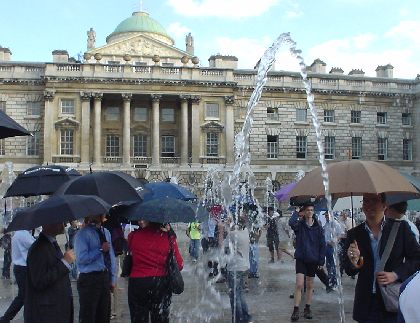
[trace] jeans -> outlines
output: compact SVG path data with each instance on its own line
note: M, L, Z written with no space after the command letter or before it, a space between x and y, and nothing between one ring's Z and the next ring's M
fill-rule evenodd
M327 244L326 249L326 266L327 268L329 285L334 287L337 283L336 278L336 268L334 260L334 247L329 244Z
M24 305L25 294L25 290L27 271L27 267L25 266L14 265L13 270L18 287L18 294L12 302L9 307L4 314L2 318L0 318L0 322L7 322L12 320Z
M244 293L244 281L245 271L239 271L235 272L229 271L227 273L227 279L229 290L229 294L232 313L232 322L239 323L246 323L250 321L251 317L248 312L248 307L245 300Z
M191 257L197 260L198 260L199 256L200 240L201 239L191 239L190 241L190 245L189 249Z
M249 272L251 275L256 274L258 273L259 255L258 243L250 243L249 250L249 257L250 267Z

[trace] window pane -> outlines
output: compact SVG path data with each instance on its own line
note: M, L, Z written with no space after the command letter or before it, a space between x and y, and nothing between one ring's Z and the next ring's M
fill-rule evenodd
M61 102L61 113L64 114L69 114L73 115L75 113L74 108L74 100L70 99L62 99Z
M28 102L27 103L27 115L30 116L40 116L41 104L41 102L30 101Z
M148 111L148 109L146 108L135 108L134 111L134 121L147 121Z
M307 150L307 137L305 136L297 136L296 139L296 157L299 158L306 158Z
M106 120L109 121L118 121L120 118L120 111L119 107L107 107L106 110Z
M206 110L205 108L206 113L206 117L209 118L219 118L219 105L216 103L206 103Z
M278 158L278 136L273 136L267 135L267 158Z
M360 137L352 137L352 159L361 159L362 157L362 138Z
M214 156L214 157L218 156L219 138L219 134L217 133L213 133L209 132L208 134L207 132L206 149L206 155L209 156Z
M296 121L305 121L306 123L307 119L307 109L296 109Z
M351 111L351 123L361 123L361 111L353 111L355 110Z
M412 160L412 140L410 139L403 139L403 160Z
M61 129L60 144L60 154L63 155L73 155L73 130L69 129L63 129L62 131Z
M173 136L162 136L162 141L161 156L164 157L175 157L175 137Z
M386 160L387 158L387 138L378 138L378 160Z
M120 139L118 135L107 135L106 138L106 157L119 157L120 155Z
M1 156L5 155L5 141L4 139L0 139L0 155L3 155Z
M402 124L405 125L411 125L411 114L409 113L402 113Z
M145 135L134 135L133 138L133 156L136 157L146 157L147 155L147 136Z
M27 155L30 156L35 156L39 155L40 136L40 133L38 132L32 132L33 136L28 136L27 139Z
M334 159L335 157L335 137L327 136L325 138L325 159Z
M162 108L161 113L161 120L164 122L174 122L175 120L174 109L172 108Z
M277 108L273 108L269 107L267 109L267 119L269 120L273 120L278 121L279 119L278 113L278 109Z
M380 124L386 124L387 122L387 113L385 112L377 112L377 123Z
M335 122L335 111L333 110L324 110L324 122Z

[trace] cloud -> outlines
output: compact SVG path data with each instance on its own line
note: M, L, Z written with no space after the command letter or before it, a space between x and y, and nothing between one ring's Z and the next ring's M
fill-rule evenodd
M303 16L303 12L300 8L300 6L298 2L292 2L290 3L291 9L286 11L286 18L289 19L295 19L300 17Z
M409 42L418 48L420 48L420 38L418 37L418 33L420 29L420 21L408 20L404 20L406 21L401 21L398 25L390 29L385 35L389 39L399 42L405 43Z
M261 0L256 3L255 0L167 0L167 2L179 15L192 17L221 17L240 18L260 16L274 6L278 4L281 0Z
M191 31L188 27L182 25L178 22L174 22L169 25L167 29L168 33L168 34L173 35L177 38L179 38L184 37L187 33Z

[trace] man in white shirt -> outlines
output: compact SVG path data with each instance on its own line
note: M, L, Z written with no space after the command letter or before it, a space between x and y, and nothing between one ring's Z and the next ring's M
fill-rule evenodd
M405 201L398 203L387 206L386 210L385 211L385 216L390 218L402 220L406 221L409 225L411 230L415 236L417 242L419 242L419 232L417 228L414 223L407 218L405 214L407 210L407 203L408 202Z
M11 248L12 261L13 265L13 270L18 287L18 294L12 302L9 307L4 314L0 319L0 323L9 323L16 315L24 305L25 293L25 288L27 272L26 262L27 258L28 251L30 247L35 240L35 238L31 235L30 231L24 230L20 230L15 232L12 238L11 243L12 247Z

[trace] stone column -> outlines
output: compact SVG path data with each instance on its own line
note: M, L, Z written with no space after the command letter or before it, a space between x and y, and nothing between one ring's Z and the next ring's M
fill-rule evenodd
M181 102L181 130L180 128L181 136L181 165L187 165L188 161L188 100L189 96L183 95L180 96Z
M192 107L191 124L192 129L191 132L192 160L192 164L200 164L199 158L201 150L200 141L201 134L200 127L200 105L199 105L201 98L200 96L191 96Z
M233 164L234 160L234 112L233 108L234 98L233 96L225 96L226 113L225 124L225 134L226 156L226 163L229 164Z
M55 92L46 90L44 93L45 108L44 115L44 150L43 154L44 164L52 164L52 149L53 145L52 140L55 136L53 132L55 128L54 129L53 110L54 112L53 101Z
M151 95L152 99L152 165L155 166L159 166L160 162L160 130L159 132L160 119L159 108L160 108L159 104L162 97L162 95L157 94L153 94Z
M123 109L124 109L123 120L123 164L125 165L129 165L130 163L130 122L131 124L130 117L130 106L132 97L132 93L123 93L122 95L124 104Z
M89 147L90 141L90 100L92 96L90 92L85 92L81 91L80 94L82 102L81 111L81 141L80 145L81 149L80 151L81 161L82 164L87 165L89 164L90 160L89 161L90 153Z
M101 102L103 97L103 93L98 93L98 92L93 94L94 98L94 164L99 166L102 162L101 157L101 145L102 147L101 140Z

